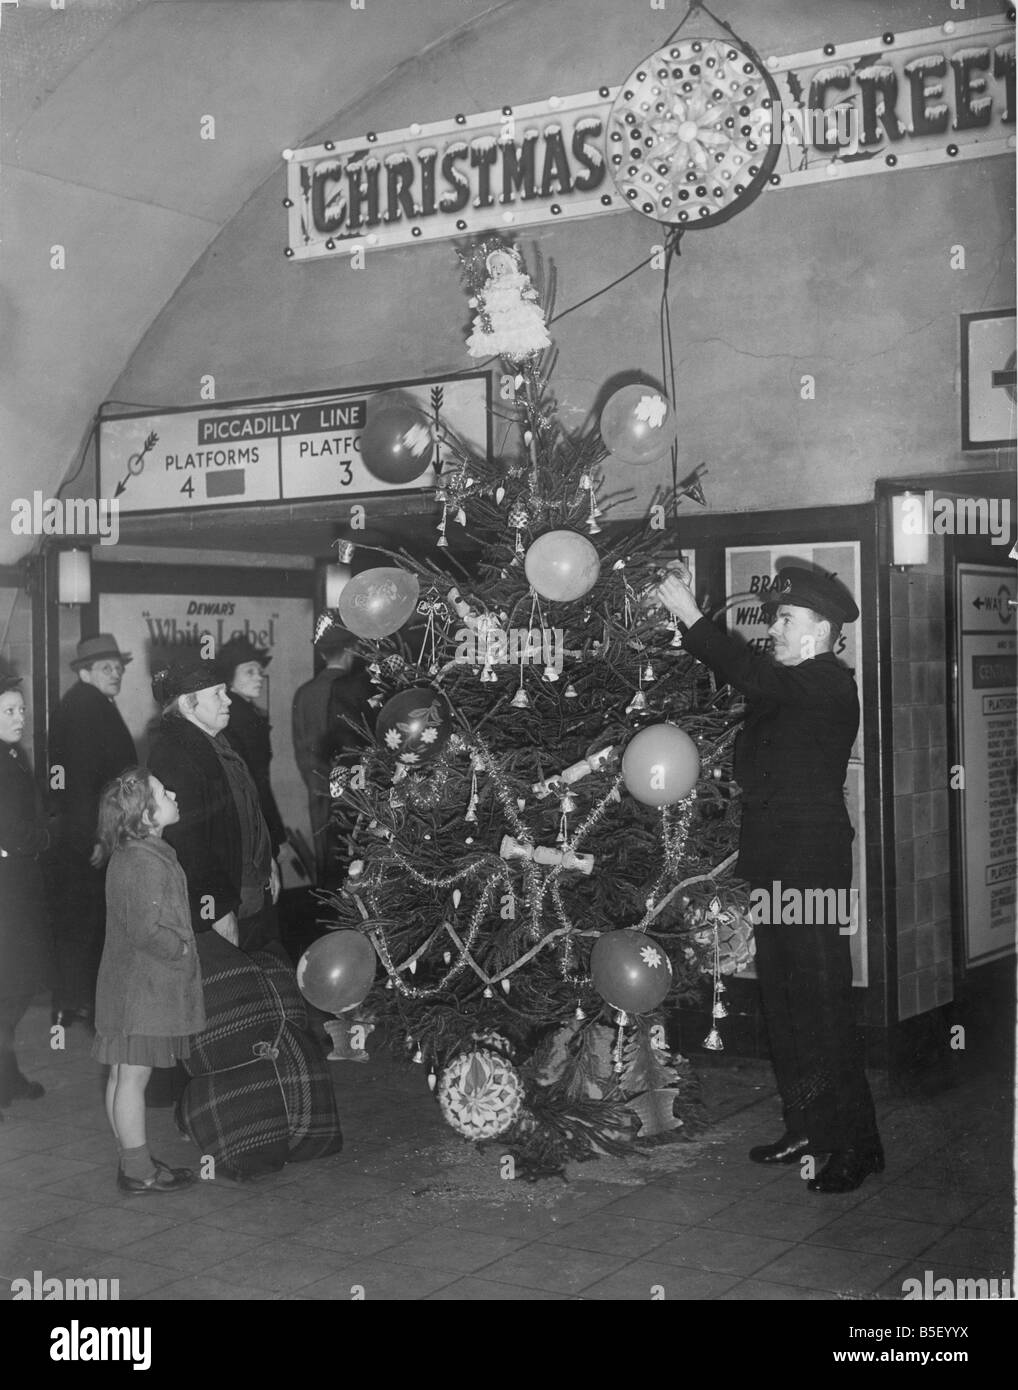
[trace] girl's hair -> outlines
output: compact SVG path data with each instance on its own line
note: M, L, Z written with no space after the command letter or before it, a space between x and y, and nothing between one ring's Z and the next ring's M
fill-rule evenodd
M149 771L142 767L131 767L104 787L100 797L97 836L104 862L115 850L130 840L147 838L152 830L146 819L146 813L151 816L156 811Z

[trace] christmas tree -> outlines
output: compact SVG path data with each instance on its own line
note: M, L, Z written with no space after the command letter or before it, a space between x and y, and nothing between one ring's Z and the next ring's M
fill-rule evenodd
M345 825L356 817L348 882L329 898L336 927L368 935L385 971L364 1007L424 1068L448 1122L469 1139L495 1139L538 1174L566 1162L692 1132L697 1111L695 1075L667 1043L664 1010L702 998L714 974L714 1017L724 1017L721 976L749 959L744 890L731 876L736 820L727 762L740 714L730 692L682 650L680 633L653 600L654 583L677 554L675 534L654 524L672 499L659 497L646 522L607 532L598 498L606 449L598 429L571 436L558 423L548 381L545 315L518 250L489 237L459 252L475 318L468 342L471 355L499 354L510 386L498 413L516 418L520 447L509 459L481 457L449 432L437 411L431 427L444 455L435 558L404 553L389 557L417 583L419 626L372 644L378 725L357 762L335 770L334 794ZM648 430L661 427L671 407L652 387L631 388L634 447L645 452ZM648 791L647 750L654 770L687 756L682 793ZM455 525L474 560L461 567L447 537Z

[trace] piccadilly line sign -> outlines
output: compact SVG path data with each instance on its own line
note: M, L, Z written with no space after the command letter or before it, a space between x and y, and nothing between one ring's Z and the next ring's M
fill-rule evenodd
M300 260L618 212L631 207L614 182L610 113L625 84L473 115L284 152L287 162L288 258ZM765 60L780 96L760 134L763 144L784 147L771 184L780 188L1006 154L1015 146L1015 49L1013 24L995 18L956 22Z

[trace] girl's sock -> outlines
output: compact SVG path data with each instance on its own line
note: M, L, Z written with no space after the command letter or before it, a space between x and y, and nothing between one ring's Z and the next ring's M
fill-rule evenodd
M155 1176L156 1170L147 1143L137 1147L121 1149L121 1166L125 1177L141 1181L146 1181Z

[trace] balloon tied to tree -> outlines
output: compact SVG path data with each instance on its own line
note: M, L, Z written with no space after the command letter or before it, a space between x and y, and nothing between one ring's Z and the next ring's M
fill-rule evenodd
M690 1134L697 1118L695 1076L667 1039L676 1006L702 1003L706 975L714 979L713 1020L724 1016L722 975L749 962L744 886L731 879L735 830L728 760L740 713L732 698L682 648L678 630L654 599L655 583L677 552L675 538L647 523L604 529L598 490L665 456L676 437L674 406L653 386L631 383L609 396L596 429L569 435L559 423L541 362L550 343L542 304L517 248L492 235L459 251L474 319L467 347L473 356L499 355L508 374L521 447L509 458L488 458L457 437L441 420L387 415L364 440L364 463L381 477L401 479L439 441L444 464L437 489L443 512L435 555L400 553L346 583L337 617L368 646L379 706L374 734L356 768L337 769L333 789L347 823L356 818L348 882L329 897L335 929L312 946L301 963L302 986L311 1002L334 1013L360 1004L421 1063L449 1124L470 1140L495 1139L533 1175L560 1170L564 1162ZM450 505L469 539L457 577L441 565Z

